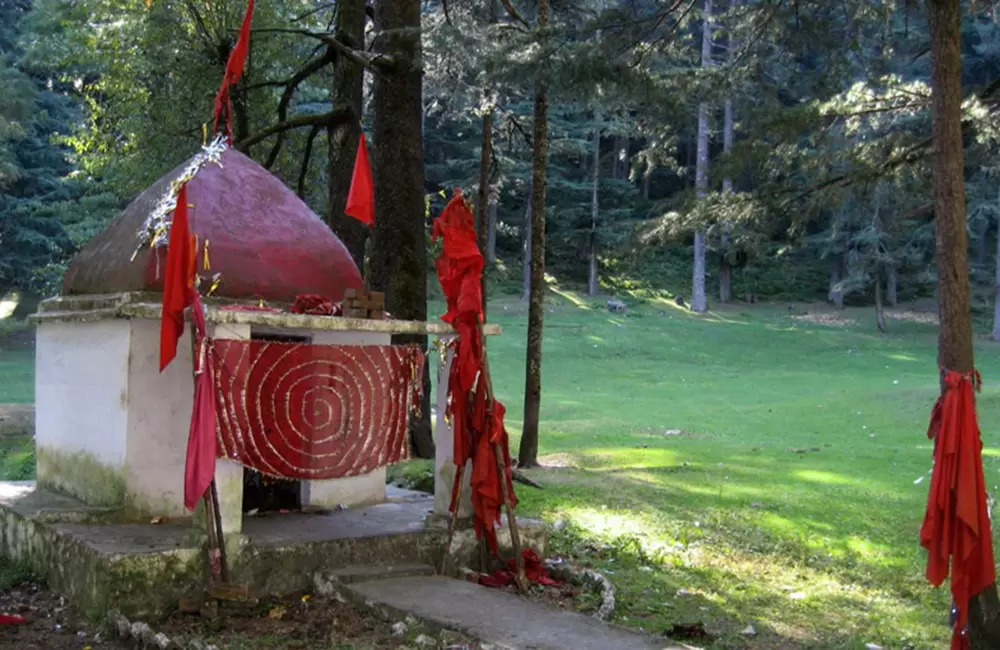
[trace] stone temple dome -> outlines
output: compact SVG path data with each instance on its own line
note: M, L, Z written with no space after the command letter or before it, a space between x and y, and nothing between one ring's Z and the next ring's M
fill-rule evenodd
M237 150L229 148L222 152L217 162L205 162L187 187L191 231L209 244L210 271L202 271L203 258L199 253L199 271L202 276L220 274L221 281L212 296L240 300L261 300L290 303L300 294L318 294L334 301L342 300L346 288L363 288L362 277L347 248L326 224L278 178ZM102 294L124 292L162 291L167 248L141 245L138 236L150 214L192 161L187 161L145 190L103 231L77 254L64 277L64 294Z

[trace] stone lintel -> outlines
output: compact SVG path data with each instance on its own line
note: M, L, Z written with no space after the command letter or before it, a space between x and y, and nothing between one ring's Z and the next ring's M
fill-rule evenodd
M396 320L372 320L276 312L229 310L220 308L233 301L207 301L206 314L209 323L222 324L240 324L280 329L347 331L357 331L390 334L420 334L444 336L454 334L453 328L445 323ZM85 322L118 318L161 319L162 307L157 294L129 293L68 296L60 296L46 300L39 306L39 312L29 317L33 323L58 322ZM488 337L502 334L500 326L489 324L484 326L484 332Z

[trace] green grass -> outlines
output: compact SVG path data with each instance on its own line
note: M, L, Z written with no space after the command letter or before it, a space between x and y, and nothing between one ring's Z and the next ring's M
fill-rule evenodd
M914 482L931 468L931 445L924 432L936 394L936 326L893 319L889 335L878 336L869 310L849 310L843 315L858 322L827 327L798 319L788 307L733 309L698 319L665 304L649 304L622 318L568 294L546 315L541 445L543 463L565 466L534 474L547 488L540 491L518 485L522 513L568 524L555 538L556 546L607 572L620 589L616 622L662 633L675 623L702 622L719 637L717 648L863 648L873 642L888 648L941 648L948 642L946 591L930 589L923 577L926 556L917 543L929 481ZM508 428L520 431L526 317L519 305L492 305L490 319L504 326L504 335L490 341L490 358L496 389L509 408ZM995 345L982 341L977 351L985 386L979 401L988 481L995 486L1000 456L996 424L1000 413L1000 366ZM759 634L750 640L739 633L752 623Z
M948 645L948 591L931 589L923 577L926 557L918 542L928 483L932 447L924 432L937 393L935 325L891 318L889 335L877 335L870 310L849 310L840 315L856 322L825 325L799 319L803 306L732 308L698 319L666 303L648 303L626 316L610 315L600 303L565 294L554 297L546 314L541 445L542 463L559 467L534 472L544 491L519 485L520 513L560 523L553 547L608 573L619 589L615 622L660 633L675 624L702 621L718 638L713 648L863 649L868 642L888 648L940 648ZM522 412L526 315L518 302L491 303L489 318L504 327L504 335L489 341L494 386L507 405L515 451ZM985 384L979 403L987 478L992 491L1000 481L1000 359L996 345L980 339L976 353ZM0 356L0 401L31 400L31 354L8 352ZM27 462L23 446L15 452L0 450L0 475ZM739 633L751 623L759 634L751 639ZM396 470L420 475L420 464Z
M34 399L34 349L13 348L5 349L0 339L0 403L32 403Z
M34 444L31 436L10 436L8 437L0 437L0 480L30 480L34 478L35 472L35 463Z

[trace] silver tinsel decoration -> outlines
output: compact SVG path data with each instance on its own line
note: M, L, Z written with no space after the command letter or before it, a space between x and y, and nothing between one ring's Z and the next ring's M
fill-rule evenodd
M177 179L173 180L168 189L157 203L137 234L139 244L132 256L133 261L144 247L162 247L168 244L172 218L180 188L194 177L204 165L211 162L222 167L221 156L229 146L224 135L219 135L210 143L202 147L202 151L198 153Z

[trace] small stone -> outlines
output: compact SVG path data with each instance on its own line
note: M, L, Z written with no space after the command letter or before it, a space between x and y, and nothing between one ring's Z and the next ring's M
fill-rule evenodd
M425 634L421 634L414 639L414 643L419 647L423 647L428 648L437 646L437 641L431 637Z
M686 588L682 588L677 591L676 595L680 597L685 597L693 595L693 593L687 589Z
M795 592L789 595L789 597L794 600L802 600L806 599L807 595L803 592Z
M131 629L131 636L133 640L147 646L151 644L155 635L149 625L140 621L132 622Z
M194 639L189 641L188 646L188 650L206 650L206 646L204 642L198 639Z
M866 650L883 650L882 646L879 645L874 643L865 643L867 644L865 646Z
M743 636L753 637L757 635L757 631L753 625L750 625L740 632Z
M393 636L401 637L406 635L408 631L408 625L404 622L400 621L393 624L391 630Z
M170 650L172 644L170 639L165 634L161 633L154 634L153 641L154 647L160 650Z
M457 650L461 648L468 648L468 639L463 635L454 631L445 629L440 632L439 637L441 644L447 649L453 649Z

